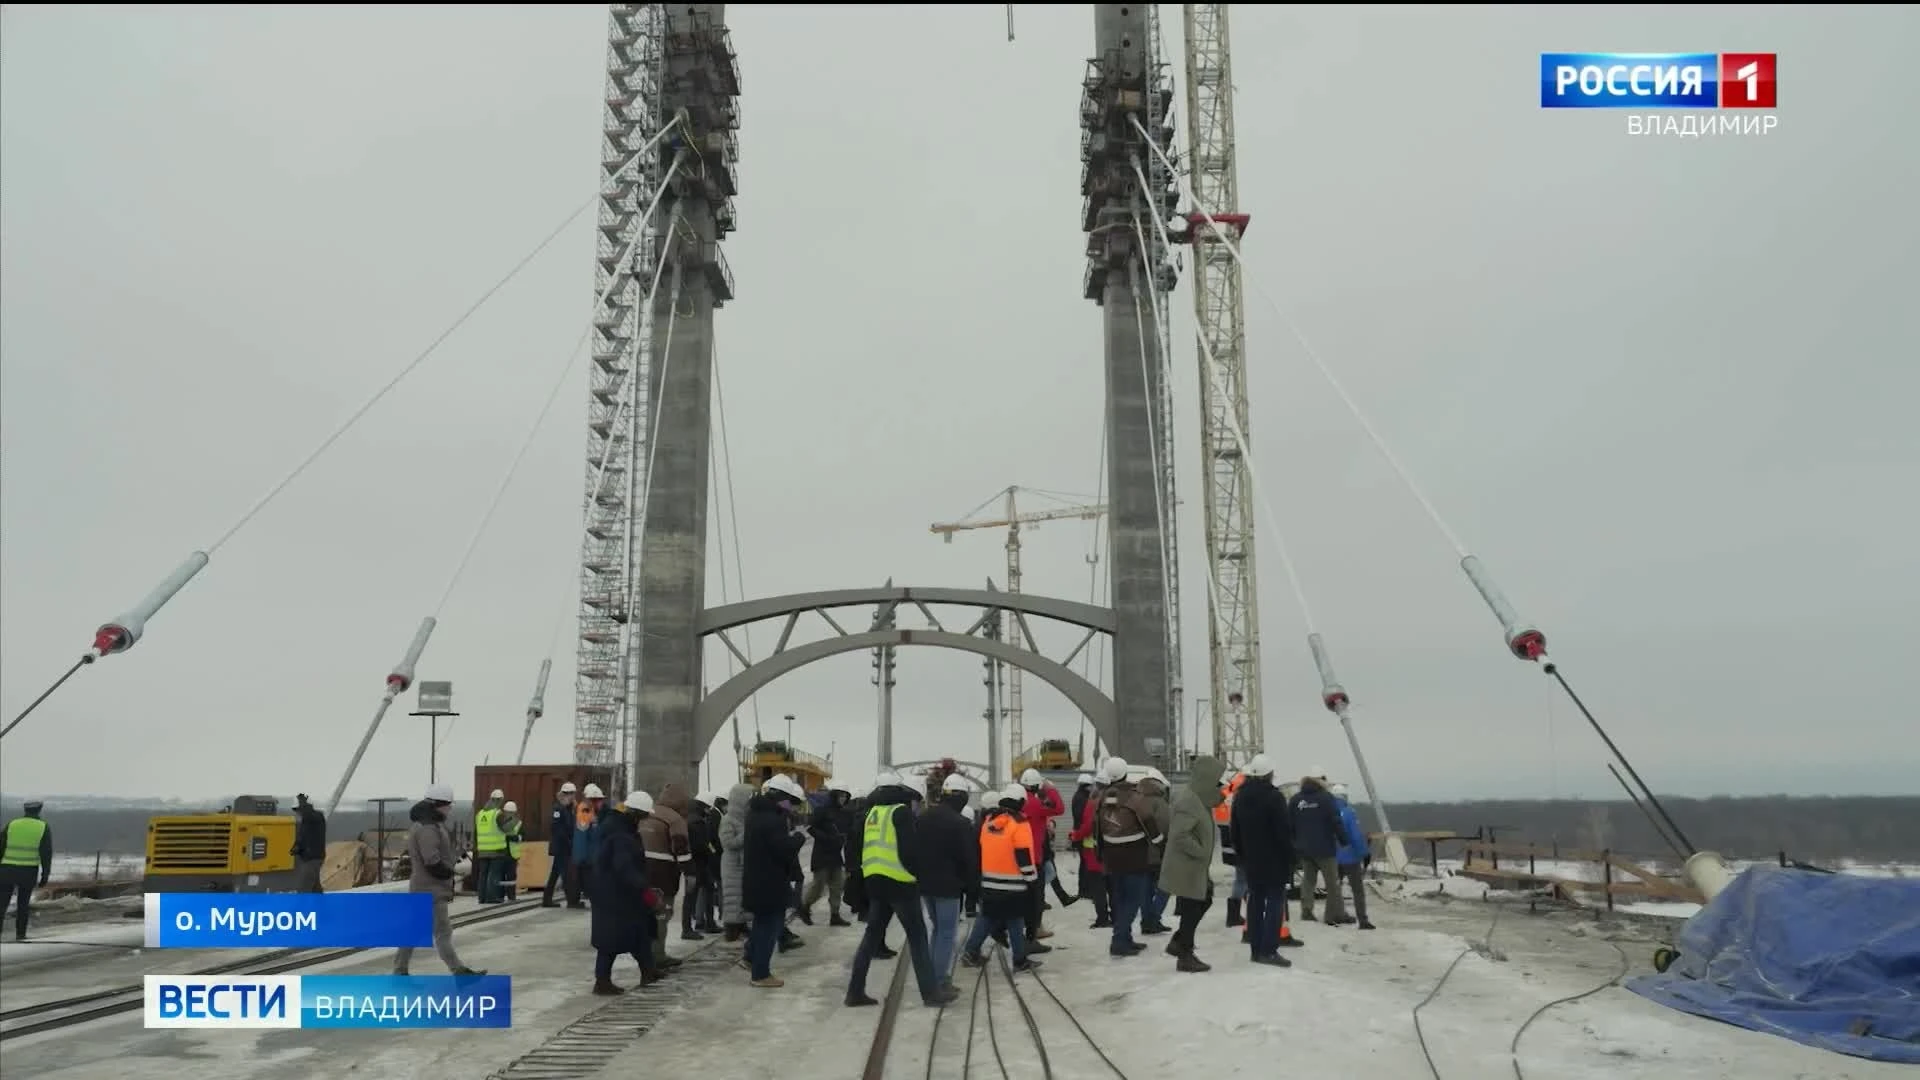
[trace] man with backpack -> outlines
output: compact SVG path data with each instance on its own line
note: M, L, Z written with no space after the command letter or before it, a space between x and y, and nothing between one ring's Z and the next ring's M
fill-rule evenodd
M1128 779L1128 763L1114 756L1103 765L1102 776L1108 786L1101 792L1094 816L1094 837L1111 895L1113 926L1109 952L1114 957L1135 957L1147 947L1133 938L1133 924L1143 913L1152 888L1152 847L1164 838L1151 832L1154 815L1150 802Z

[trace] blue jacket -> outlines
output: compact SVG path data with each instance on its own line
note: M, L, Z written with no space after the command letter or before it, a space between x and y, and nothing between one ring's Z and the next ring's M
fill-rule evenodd
M1342 834L1341 841L1336 854L1337 863L1343 867L1362 863L1369 855L1367 835L1358 818L1357 813L1346 799L1338 797L1337 802Z
M1307 859L1337 859L1343 829L1335 797L1316 780L1304 779L1300 791L1293 796L1289 807L1294 848L1299 857Z
M612 811L610 801L602 803L591 825L585 829L576 828L572 839L572 857L575 865L592 866L599 850L601 838L605 829L604 820Z

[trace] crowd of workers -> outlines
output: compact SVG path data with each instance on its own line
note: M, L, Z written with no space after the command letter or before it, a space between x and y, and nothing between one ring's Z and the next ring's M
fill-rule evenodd
M1215 854L1233 871L1225 924L1240 928L1251 963L1287 968L1283 949L1301 944L1288 925L1288 894L1298 872L1301 919L1314 921L1318 884L1325 883L1325 924L1369 930L1362 874L1371 863L1367 839L1342 787L1314 768L1290 795L1276 784L1271 760L1258 754L1228 780L1218 759L1197 758L1177 792L1158 770L1109 757L1096 774L1082 774L1069 800L1032 768L1007 788L985 792L976 808L971 782L955 774L926 794L894 772L881 773L862 795L831 780L817 805L793 778L774 774L759 787L737 784L724 797L668 784L657 798L639 790L613 801L596 785L562 784L548 824L550 866L541 906L589 909L596 995L623 994L612 975L623 954L635 960L643 986L667 976L679 963L664 948L676 907L685 941L717 933L743 946L738 962L756 988L781 987L771 968L775 954L804 946L788 919L812 926L814 907L825 899L829 927L865 924L846 988L847 1006L875 1005L865 986L872 961L898 955L886 942L890 924L899 921L921 999L934 1007L954 1000L953 965L980 966L989 939L1007 948L1015 971L1035 970L1053 932L1044 925L1049 887L1061 909L1086 899L1094 910L1092 928L1110 931L1109 955L1126 960L1147 951L1140 937L1170 934L1165 950L1182 973L1212 970L1196 953L1196 931L1215 901ZM453 793L439 784L413 810L408 850L413 888L437 896L435 949L451 971L468 973L453 949L446 912L458 856L445 821ZM511 875L522 824L497 790L476 813L476 858L498 861L501 871L480 870L482 903L501 896L500 871ZM1078 855L1077 889L1068 893L1057 867L1055 822L1063 819L1066 841ZM406 973L411 950L400 950L394 970ZM1354 915L1347 914L1343 886L1353 893Z

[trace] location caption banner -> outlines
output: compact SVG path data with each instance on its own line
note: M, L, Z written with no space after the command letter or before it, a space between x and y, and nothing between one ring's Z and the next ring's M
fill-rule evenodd
M148 893L144 898L146 948L230 949L235 948L373 948L428 947L433 944L433 897L424 893L342 893L327 894L235 893L216 894Z
M401 976L383 975L253 976L148 975L145 979L145 1028L246 1029L502 1029L511 1027L511 980L509 976Z

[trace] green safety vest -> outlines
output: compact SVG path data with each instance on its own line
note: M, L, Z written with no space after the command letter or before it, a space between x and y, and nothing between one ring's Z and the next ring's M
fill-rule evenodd
M504 832L498 827L497 820L499 812L497 809L482 809L475 814L476 830L476 852L480 854L489 854L503 852L506 846L506 838Z
M511 831L507 833L505 839L507 855L510 859L517 860L521 857L522 833L523 822L517 819Z
M871 808L866 815L863 833L861 871L863 876L877 876L908 884L915 884L916 878L905 869L900 859L894 815L898 805L886 805Z
M36 867L40 865L40 844L47 831L46 821L37 818L21 817L9 823L6 830L4 855L0 857L0 865L16 867Z

